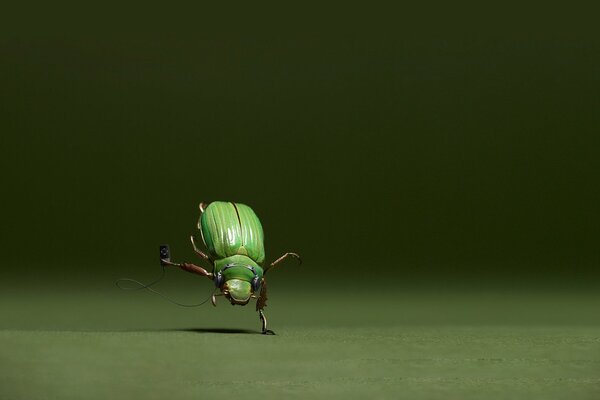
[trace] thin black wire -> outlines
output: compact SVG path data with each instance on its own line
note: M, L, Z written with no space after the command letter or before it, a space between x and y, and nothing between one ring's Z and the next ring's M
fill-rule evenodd
M145 284L139 281L133 279L127 278L120 278L115 281L116 286L123 290L136 290L145 289L162 297L168 301L179 306L186 307L197 307L202 305L206 303L210 300L216 289L214 290L208 298L200 303L194 304L186 304L178 302L172 299L164 294L153 289L152 286L161 281L165 277L166 273L165 265L161 264L162 272L159 278L148 284ZM130 282L135 283L138 287L124 287L120 284L123 282Z

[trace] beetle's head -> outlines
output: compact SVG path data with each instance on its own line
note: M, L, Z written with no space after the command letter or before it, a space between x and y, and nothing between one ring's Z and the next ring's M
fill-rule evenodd
M252 286L250 282L244 280L238 279L229 279L223 283L221 290L225 297L230 301L232 305L244 305L248 303L253 293Z
M219 288L224 296L230 301L232 305L246 305L254 295L254 293L260 290L262 274L262 269L256 266L231 263L224 266L215 273L214 278L215 286Z

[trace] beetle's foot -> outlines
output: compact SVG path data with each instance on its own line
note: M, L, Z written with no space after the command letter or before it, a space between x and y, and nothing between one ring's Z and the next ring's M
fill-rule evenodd
M271 330L267 329L267 321L266 316L265 316L263 311L261 310L259 310L259 317L262 323L262 334L269 335L275 335L275 332Z

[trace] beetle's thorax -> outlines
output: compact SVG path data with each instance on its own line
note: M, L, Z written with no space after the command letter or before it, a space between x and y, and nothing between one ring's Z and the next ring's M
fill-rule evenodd
M220 276L219 288L231 303L235 305L243 305L247 304L254 293L252 282L254 280L261 281L263 274L262 268L247 256L239 255L228 257L215 261L215 265L214 272L215 276Z
M231 278L236 277L243 279L245 277L251 278L255 275L250 271L245 271L244 269L236 268L230 268L224 269L225 267L230 266L239 266L243 267L248 266L253 267L255 270L260 271L260 275L262 278L262 267L250 258L246 256L242 255L235 255L220 259L214 261L214 268L213 273L223 272L227 278Z

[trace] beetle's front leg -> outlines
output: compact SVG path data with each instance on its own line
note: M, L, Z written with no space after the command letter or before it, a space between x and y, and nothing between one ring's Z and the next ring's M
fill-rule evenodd
M259 317L262 323L262 334L271 335L275 335L275 332L271 330L267 329L267 320L262 309L260 310L259 311Z
M293 252L288 252L283 255L270 264L265 270L264 273L265 273L282 261L291 256L292 257L298 260L300 265L302 264L302 260L299 255Z
M199 275L204 276L212 280L214 275L203 268L194 264L188 263L174 263L167 260L162 259L161 262L164 265L168 265L178 267L185 271Z

